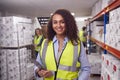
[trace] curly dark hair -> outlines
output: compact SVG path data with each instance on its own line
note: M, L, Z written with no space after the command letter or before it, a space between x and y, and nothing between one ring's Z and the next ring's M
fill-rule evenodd
M85 25L84 27L83 25L82 30L85 31L86 29Z
M56 11L55 12L51 17L49 21L47 27L48 25L47 33L48 41L54 40L53 39L53 38L56 34L52 27L52 19L55 14L58 14L62 16L65 22L66 27L65 34L68 38L70 41L71 39L72 44L74 44L74 42L78 44L80 41L79 37L78 36L78 28L76 24L76 22L74 18L70 12L71 11L69 11L65 9L59 9Z

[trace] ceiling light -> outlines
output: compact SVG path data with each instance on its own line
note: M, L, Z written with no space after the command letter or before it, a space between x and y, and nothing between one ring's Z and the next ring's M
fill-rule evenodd
M53 14L54 13L49 14L52 16Z
M75 16L75 13L72 12L71 14L74 16Z
M75 13L72 12L71 14L74 16L75 16ZM52 16L53 14L54 13L49 14Z

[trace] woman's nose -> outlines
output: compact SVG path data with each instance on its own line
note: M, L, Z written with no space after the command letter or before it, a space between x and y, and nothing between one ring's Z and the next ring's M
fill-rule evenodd
M59 23L58 21L57 26L60 27L61 25L60 21Z

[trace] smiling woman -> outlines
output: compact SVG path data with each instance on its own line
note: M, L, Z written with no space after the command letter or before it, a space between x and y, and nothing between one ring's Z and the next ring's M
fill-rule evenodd
M40 64L40 67L36 66L35 67L35 72L36 76L40 76L44 78L46 80L81 80L87 80L89 79L90 71L90 65L86 56L86 54L83 45L82 45L78 36L78 29L76 25L75 20L71 13L67 10L63 9L60 9L56 11L51 17L47 27L47 39L44 40L42 44L42 46L40 52L37 57L36 61ZM81 70L81 73L78 72Z
M48 24L48 39L51 40L52 40L55 34L57 35L56 32L53 27L55 26L59 26L59 29L62 28L60 29L64 31L64 36L66 36L70 39L73 44L74 40L77 42L78 42L79 38L77 34L78 30L74 17L72 16L70 12L64 9L61 9L57 11L52 15L50 20Z
M58 14L57 14L53 16L53 21L52 22L53 26L53 30L56 32L56 36L61 36L62 37L63 36L64 38L65 34L64 35L65 31L65 24L64 20L62 16Z

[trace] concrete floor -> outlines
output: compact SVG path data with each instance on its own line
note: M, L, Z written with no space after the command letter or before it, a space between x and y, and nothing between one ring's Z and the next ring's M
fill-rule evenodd
M89 80L100 80L100 75L91 75ZM35 80L44 80L41 78L37 79Z

